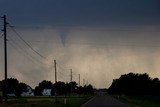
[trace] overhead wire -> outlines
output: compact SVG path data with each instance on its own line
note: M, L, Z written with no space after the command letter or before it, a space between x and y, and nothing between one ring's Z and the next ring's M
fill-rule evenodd
M42 55L31 46L28 42L24 40L20 34L15 30L17 29L15 29L10 25L9 27L14 31L18 38L19 37L24 43L25 44L34 52L42 58L47 59L46 57Z
M14 46L14 47L18 46L17 47L20 49L27 55L31 58L38 62L42 64L44 64L44 63L40 61L31 55L23 48L22 47L21 45L20 45L16 42L9 36L8 35L8 40L11 46L11 42L14 43L12 45L15 44L17 46ZM18 51L21 53L23 52Z
M67 73L67 70L70 70L68 69L66 69L62 67L59 63L59 62L56 63L57 67L57 76L58 80L62 80L67 82L70 81L70 72L68 71Z
M13 40L10 36L7 37L10 39L7 39L10 46L15 49L18 53L23 55L24 56L29 56L29 59L33 61L35 60L36 61L42 64L45 64L40 61L36 59L36 58L29 54L30 53L26 51L28 50L23 49L23 47L16 42L15 42L14 38ZM27 41L23 39L21 35L15 30L17 29L14 29L9 23L9 26L19 39L27 46L35 53L39 56L44 59L48 59L47 58L34 49ZM57 72L60 74L61 78L65 78L63 77L68 78L70 78L65 76L67 75L64 75L61 71L60 69L60 72ZM60 65L59 68L63 69L64 70ZM1 36L0 38L2 38Z
M16 50L19 54L21 54L31 61L32 63L37 64L39 64L37 65L41 67L41 69L45 69L43 70L47 71L45 70L50 71L52 70L49 70L50 66L48 64L44 63L29 53L26 49L22 47L23 46L18 43L20 42L17 43L14 39L13 40L11 36L8 36L8 39L7 39L10 46ZM43 65L47 65L47 68L43 68L46 67Z
M3 36L3 32L0 36L0 40Z
M70 69L63 68L60 63L60 62L57 63L57 66L58 68L61 68L58 70L58 72L61 76L60 77L63 78L64 81L64 78L67 78L68 81L70 82L70 79L71 79L71 73L70 73ZM76 72L72 72L72 79L73 81L77 81L77 83L79 78L78 76L79 74L76 73ZM66 71L64 75L64 71ZM61 70L60 70L61 69ZM67 72L68 71L68 72ZM67 73L67 74L66 74ZM63 77L62 77L63 76Z
M14 27L9 24L11 26L9 26L16 35L16 37L18 37L28 48L29 46L29 50L30 48L35 54L36 52L36 56L37 55L44 59L48 59L47 58L43 56L33 48L32 47L29 43L24 40L21 36L14 28L12 28ZM38 62L42 63L40 64L46 64L44 65L51 66L49 65L45 63L44 63L31 55L28 51L27 53L27 50L23 49L21 45L17 44L20 42L16 43L16 40L14 40L10 38L12 41L13 42L22 50L29 56L34 59Z
M57 63L57 67L62 71L67 71L68 69L63 68L63 67L58 64Z
M59 69L59 66L56 67L58 67L57 74L58 72L58 78L59 76L62 80L66 80L69 81L70 77L69 72L64 72L64 70L63 69Z
M24 56L27 57L28 60L30 60L33 63L37 65L38 64L38 66L39 66L45 70L51 71L51 70L49 70L50 67L48 66L47 69L45 69L42 67L42 65L44 66L44 63L41 62L34 57L27 53L24 53L22 50L19 49L15 44L9 41L8 43L9 43L9 44L12 48L14 48L18 53ZM28 56L28 57L27 56Z
M28 54L28 52L25 52L24 53L22 51L20 51L21 50L16 47L16 45L12 42L11 41L8 41L9 45L16 50L18 53L24 56L27 57L27 56L30 56L28 58L31 62L37 61L38 62L41 63L42 65L43 63L34 58L33 56L30 55L30 54ZM25 53L25 54L24 54Z
M58 80L69 81L69 77L65 75L64 75L58 71L57 73L58 75L57 74Z
M69 82L70 78L70 74L69 69L63 68L58 61L57 66L59 68L58 73L59 71L60 75L64 76L61 78L64 78L68 80ZM68 72L67 73L67 71L68 71Z
M42 64L37 66L39 66L45 70L46 70L50 71L47 69L49 68L45 69L41 66L44 65L44 64L36 59L32 56L28 54L25 53L16 46L16 44L12 43L14 42L8 41L9 45L10 46L15 49L18 53L26 57L27 57L28 60L29 60L33 63L37 64ZM26 56L30 56L28 57ZM36 62L37 62L38 63L36 63Z

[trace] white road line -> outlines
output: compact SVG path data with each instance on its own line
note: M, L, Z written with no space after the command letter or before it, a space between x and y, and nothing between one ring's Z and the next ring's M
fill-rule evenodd
M85 107L85 105L86 105L96 97L95 95L93 98L92 98L81 106L81 107Z

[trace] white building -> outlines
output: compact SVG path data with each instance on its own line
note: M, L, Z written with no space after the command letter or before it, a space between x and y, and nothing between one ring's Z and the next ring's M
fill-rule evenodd
M34 94L31 87L29 86L27 86L27 91L26 92L22 92L21 96L34 96Z
M13 93L9 93L11 94L7 94L7 96L13 97L17 96Z
M43 93L42 91L43 96L51 96L51 89L43 89Z

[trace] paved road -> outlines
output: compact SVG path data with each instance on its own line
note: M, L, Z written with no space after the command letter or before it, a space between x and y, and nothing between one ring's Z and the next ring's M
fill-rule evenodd
M83 105L81 106L84 107L130 107L130 106L119 101L115 99L108 95L106 95L102 92L98 92L100 93L96 93L98 94L92 99Z

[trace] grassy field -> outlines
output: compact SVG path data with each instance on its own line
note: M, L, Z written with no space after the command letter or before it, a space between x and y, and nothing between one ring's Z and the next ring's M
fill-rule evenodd
M73 96L69 97L57 97L57 101L56 102L54 97L28 97L14 98L10 98L7 103L0 103L0 107L79 107L84 103L89 100L92 96ZM64 104L64 103L66 99L66 104Z
M156 96L114 96L115 98L125 103L127 103L134 107L160 107L160 97Z

